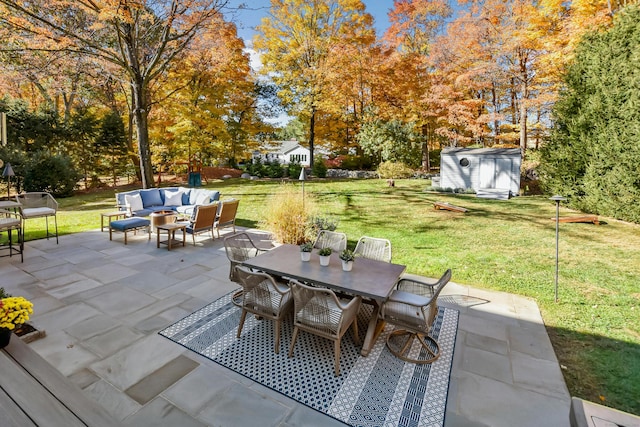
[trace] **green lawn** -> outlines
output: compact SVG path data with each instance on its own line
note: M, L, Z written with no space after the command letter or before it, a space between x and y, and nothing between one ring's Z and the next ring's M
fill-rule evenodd
M339 220L338 230L348 233L351 248L361 235L389 238L393 244L393 262L406 264L409 272L438 278L446 268L452 268L454 282L473 286L514 293L534 298L538 303L572 395L598 402L640 415L640 268L640 226L605 218L602 225L574 223L560 225L560 248L559 303L554 302L555 258L555 223L549 219L555 216L555 204L544 197L519 197L506 201L484 200L471 195L437 194L426 192L429 180L396 180L396 187L388 187L385 180L312 180L305 183L305 193L314 195L325 214ZM60 200L59 226L61 234L99 228L101 212L113 210L115 199L112 190ZM219 189L224 197L235 197L241 200L237 224L256 227L264 212L265 199L277 189L279 182L234 180L210 182L206 187ZM433 210L433 201L449 202L470 209L466 214ZM561 208L561 215L572 215L571 211ZM34 231L37 226L30 221L27 226Z

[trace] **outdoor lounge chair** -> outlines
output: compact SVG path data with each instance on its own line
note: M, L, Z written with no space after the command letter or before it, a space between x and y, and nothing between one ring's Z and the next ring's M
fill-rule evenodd
M357 315L361 301L360 295L348 301L339 299L331 289L307 286L292 279L290 283L294 301L294 331L289 353L290 358L293 354L294 347L300 330L308 332L334 341L334 355L335 375L340 376L340 345L342 337L352 324L355 344L360 344L357 326Z
M347 244L347 237L345 233L341 233L327 230L321 230L318 235L314 244L314 248L322 249L320 248L330 247L333 251L338 253L342 251L346 248Z
M397 290L393 291L386 302L381 306L381 318L386 322L400 327L387 336L387 346L394 355L405 361L421 364L430 363L436 360L440 355L439 345L435 339L430 336L429 332L438 312L437 299L442 290L451 278L451 271L449 268L439 280L435 282L424 277L410 274L405 274L398 283ZM418 359L409 355L414 339L418 340L423 348L431 357L425 359Z
M56 236L56 242L58 245L57 213L58 204L51 194L44 192L29 192L16 195L16 201L20 203L21 206L19 208L24 222L26 225L26 220L36 218L45 218L46 226L46 238L52 237ZM55 233L49 233L48 218L53 217L55 225ZM26 227L27 226L23 225L23 237Z
M21 258L21 262L23 262L23 252L24 246L22 230L22 218L20 214L16 212L12 212L4 209L0 209L0 233L6 231L8 236L8 241L7 246L2 249L9 249L9 256L11 257L14 251L20 254ZM16 242L13 241L13 230L17 231Z
M256 315L262 317L275 321L275 334L274 349L275 353L279 353L281 329L281 324L282 320L292 305L292 301L290 288L285 284L279 283L271 276L266 273L260 272L254 272L247 268L242 266L237 266L235 271L238 282L243 287L242 312L236 338L240 338L241 334L246 318L247 313L252 313Z
M362 236L359 240L355 248L354 253L357 257L361 257L386 262L391 262L392 255L391 250L391 244L389 240L385 239L375 238L366 236Z
M205 232L211 232L211 238L214 239L213 227L218 209L218 203L211 203L213 204L201 205L197 205L192 219L189 224L185 229L185 232L192 235L193 244L195 245L195 235Z
M217 218L216 218L214 227L217 232L219 238L220 236L220 229L229 227L233 227L233 231L235 234L235 222L238 206L240 201L236 199L228 199L220 202L220 207Z

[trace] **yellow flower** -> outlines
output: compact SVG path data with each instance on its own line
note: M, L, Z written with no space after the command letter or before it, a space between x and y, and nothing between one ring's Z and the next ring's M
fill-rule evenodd
M29 315L33 313L33 304L23 297L10 297L0 300L0 328L4 328L12 330L17 326L29 320Z

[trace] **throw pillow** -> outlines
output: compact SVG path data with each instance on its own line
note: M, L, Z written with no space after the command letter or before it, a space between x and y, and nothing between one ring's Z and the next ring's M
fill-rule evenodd
M173 192L169 191L165 191L164 194L165 199L164 204L164 206L182 206L182 202L183 192L178 190Z
M134 212L139 210L143 210L143 205L141 196L138 194L134 194L136 195L125 195L125 200L126 204L130 207L131 211Z
M198 205L209 204L210 202L210 195L208 191L201 191L197 194L194 205Z
M163 206L163 202L160 194L160 190L156 188L157 189L147 189L140 192L143 203L143 206L147 207L158 206Z

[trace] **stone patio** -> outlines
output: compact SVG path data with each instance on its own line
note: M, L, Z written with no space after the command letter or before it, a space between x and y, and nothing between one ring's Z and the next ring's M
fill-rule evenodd
M131 236L126 247L118 234L110 242L106 232L95 231L62 236L58 246L53 239L26 242L24 264L17 256L0 258L0 284L9 294L25 296L34 303L33 325L46 332L47 336L29 345L127 426L329 426L341 423L245 378L158 335L158 331L238 287L227 279L229 266L221 240L199 236L196 247L191 244L168 251L143 235ZM441 304L461 310L444 426L568 426L571 401L558 363L535 302L516 295L494 292L451 283L444 291Z

